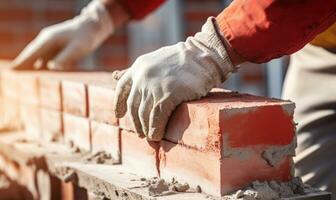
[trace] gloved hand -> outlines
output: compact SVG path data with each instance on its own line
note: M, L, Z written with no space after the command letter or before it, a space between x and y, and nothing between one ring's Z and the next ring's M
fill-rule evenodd
M115 113L118 118L123 117L128 109L129 116L139 136L146 136L148 140L157 141L163 138L166 125L171 114L177 105L184 101L198 99L204 96L214 87L225 81L230 73L235 71L236 69L231 62L229 57L219 35L216 30L214 18L209 18L202 28L202 31L198 33L193 37L189 37L185 42L181 42L174 45L165 47L148 54L139 57L120 79L117 84L114 103Z
M50 69L59 70L63 70L70 69L67 67L73 67L73 64L97 48L114 30L114 26L107 10L100 0L93 0L88 6L83 9L80 15L70 20L44 28L40 33L20 54L14 61L13 64L15 69L22 70L31 69L33 65L37 68L46 66Z

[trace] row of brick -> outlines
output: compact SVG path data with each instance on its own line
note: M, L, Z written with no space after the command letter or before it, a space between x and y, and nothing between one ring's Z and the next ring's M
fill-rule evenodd
M160 176L167 179L174 177L182 181L187 181L193 186L200 185L203 191L216 195L222 195L246 185L254 180L287 180L291 178L292 160L291 155L285 155L273 166L261 157L262 152L270 148L286 146L292 143L295 136L295 127L293 120L294 105L290 102L225 91L216 91L201 100L183 103L175 111L168 124L164 140L160 142L149 142L137 136L127 116L118 120L113 117L112 103L114 96L114 83L110 74L102 72L82 73L21 72L2 72L2 93L6 98L20 102L20 111L26 130L32 137L50 139L60 138L72 142L82 149L94 152L104 150L111 154L115 159L119 159L123 165L138 174L146 176Z
M16 189L15 194L11 194L7 197L1 196L1 198L10 199L20 199L31 200L36 199L47 200L75 200L79 199L83 200L90 199L89 196L90 194L83 188L77 186L71 182L67 183L52 175L42 169L38 169L35 165L29 165L22 163L18 163L0 153L0 170L6 174L18 187Z

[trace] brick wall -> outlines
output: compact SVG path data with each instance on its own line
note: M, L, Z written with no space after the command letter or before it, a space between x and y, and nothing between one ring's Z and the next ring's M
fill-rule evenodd
M8 70L0 70L1 80L5 79L0 85L2 89L2 99L17 103L8 108L0 118L3 122L3 116L8 116L7 112L20 111L18 115L11 114L12 120L21 121L24 128L24 133L28 141L65 143L77 152L96 153L103 151L115 163L119 163L126 169L133 173L146 177L160 176L168 181L174 178L180 182L187 181L194 189L199 185L203 192L218 196L226 194L244 186L255 180L266 181L274 180L287 181L292 177L292 158L294 154L295 126L293 122L294 106L292 102L244 94L218 89L202 99L184 103L177 107L169 120L163 140L159 142L149 142L145 139L139 137L130 120L128 113L121 119L112 118L114 112L110 100L114 98L116 82L110 79L110 73L102 72L63 73L49 72L20 72ZM256 137L249 137L254 133Z
M76 16L85 2L78 0L34 0L30 1L22 0L1 0L0 5L0 58L11 59L15 58L19 53L30 41L36 37L39 32L43 27L58 23ZM127 38L126 29L122 29L117 31L114 36L110 37L98 50L94 56L97 66L103 66L107 68L116 67L124 68L128 65L127 46Z
M0 58L13 59L38 33L44 27L53 24L61 22L74 16L78 13L81 7L86 4L83 0L33 0L29 1L23 0L0 0ZM130 36L127 31L127 27L119 30L102 45L91 57L92 62L87 65L92 65L110 70L124 68L129 66L134 58L131 58L129 46L133 46L130 40ZM181 15L182 39L183 39L198 32L208 16L216 16L225 6L222 0L184 0L181 4ZM241 70L238 76L229 81L225 86L227 88L260 95L265 95L265 79L264 68L259 65L249 65ZM136 55L150 51L143 45L145 49ZM159 46L163 46L159 44L153 46Z

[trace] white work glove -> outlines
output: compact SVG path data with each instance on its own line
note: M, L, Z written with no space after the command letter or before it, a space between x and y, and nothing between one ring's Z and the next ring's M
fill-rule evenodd
M193 37L187 38L186 42L181 42L174 45L161 48L155 51L139 57L120 79L117 84L114 103L115 115L119 118L124 116L127 111L132 122L136 130L140 137L146 136L148 140L157 141L161 140L164 135L166 125L172 112L180 102L198 99L204 96L214 87L219 85L226 80L230 73L236 71L216 30L215 23L215 18L209 18L202 28L202 31L198 33Z
M19 70L32 69L33 65L37 68L46 66L50 69L59 70L66 70L79 60L96 49L114 30L113 23L109 14L105 7L100 0L93 0L89 5L82 10L81 14L74 18L61 23L44 28L40 33L20 54L13 62L14 67Z

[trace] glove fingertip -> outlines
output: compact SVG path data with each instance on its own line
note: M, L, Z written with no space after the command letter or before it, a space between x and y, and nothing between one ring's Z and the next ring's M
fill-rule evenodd
M126 78L128 77L124 77L118 81L117 86L115 90L115 95L113 103L113 108L114 114L116 118L120 118L124 117L127 111L127 101L131 88L132 82L131 84L131 79Z
M163 130L159 127L152 127L154 128L150 128L147 136L147 140L150 141L161 141L163 138Z

